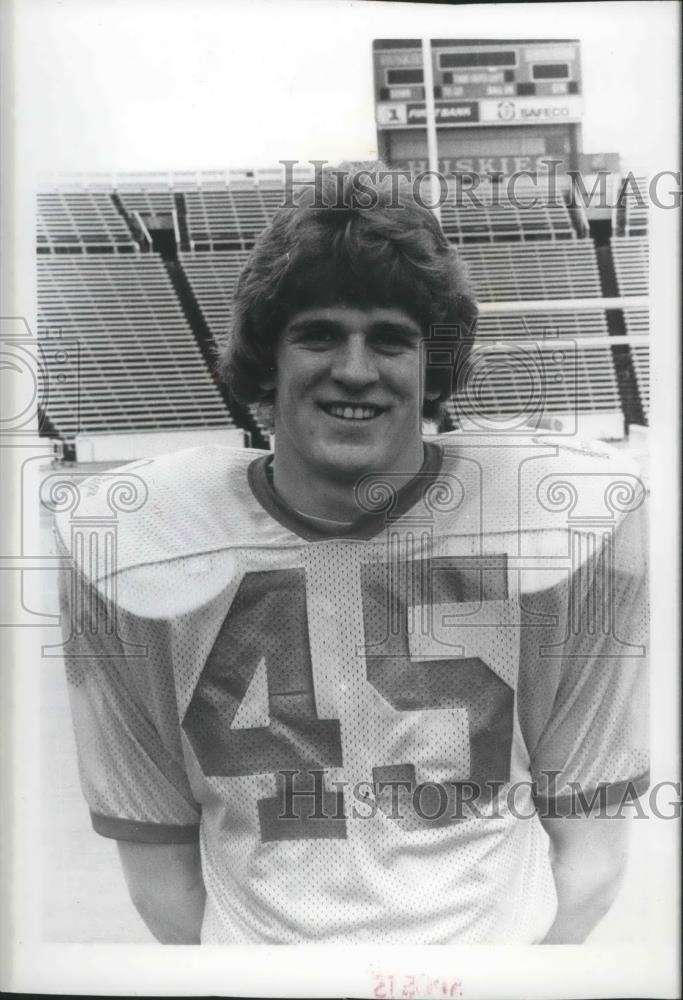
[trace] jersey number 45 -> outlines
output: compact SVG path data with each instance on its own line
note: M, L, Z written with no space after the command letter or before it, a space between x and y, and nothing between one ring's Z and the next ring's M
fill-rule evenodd
M302 568L246 573L220 630L185 715L182 726L206 776L234 777L275 773L280 794L257 801L262 840L346 837L346 826L337 793L321 790L323 810L328 822L301 809L296 819L282 822L283 784L289 771L288 790L293 791L292 774L304 775L344 766L340 721L318 717L309 638L305 572ZM480 561L444 556L415 564L418 580L439 580L438 587L410 588L392 583L388 563L361 566L366 679L396 713L466 709L468 724L469 762L467 782L481 788L509 781L515 691L478 656L411 660L408 618L408 607L429 600L443 604L506 599L507 595L507 568L503 557ZM269 724L244 728L231 726L256 673L265 663ZM373 767L372 781L415 780L415 761L398 761Z

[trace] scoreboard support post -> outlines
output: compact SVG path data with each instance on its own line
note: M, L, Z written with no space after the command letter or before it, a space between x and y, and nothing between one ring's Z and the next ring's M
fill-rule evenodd
M428 152L428 168L430 172L431 200L432 210L438 221L441 222L440 199L441 189L438 177L439 168L434 97L434 89L432 63L431 42L430 38L422 38L423 71L424 77Z

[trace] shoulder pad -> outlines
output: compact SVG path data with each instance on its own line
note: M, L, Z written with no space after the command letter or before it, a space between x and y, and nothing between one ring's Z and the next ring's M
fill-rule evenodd
M460 527L465 533L504 534L546 531L565 532L570 529L581 532L599 530L600 525L617 524L627 513L640 507L644 501L646 490L638 474L638 465L628 452L615 449L601 442L583 442L573 438L567 441L551 436L521 435L477 435L457 432L436 438L444 451L443 474L455 478L463 488L464 499L457 517Z
M66 548L89 579L96 581L129 568L214 550L236 536L235 523L246 518L255 503L247 482L247 470L250 463L263 452L251 449L234 449L218 445L206 445L132 463L80 479L72 473L53 482L51 490L57 532ZM90 549L97 545L99 556L95 559Z

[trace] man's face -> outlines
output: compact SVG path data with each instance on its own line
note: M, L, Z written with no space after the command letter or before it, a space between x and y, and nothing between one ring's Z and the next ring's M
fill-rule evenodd
M301 309L290 318L280 338L276 358L275 401L274 415L275 423L276 454L311 475L334 480L352 480L371 472L416 472L422 460L421 420L423 400L423 380L420 359L422 333L416 321L400 308L373 307L366 309L343 305Z

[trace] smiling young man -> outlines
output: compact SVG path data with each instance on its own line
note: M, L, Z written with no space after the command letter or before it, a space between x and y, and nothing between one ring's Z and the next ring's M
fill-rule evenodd
M621 456L524 434L449 434L425 440L422 428L453 390L463 391L476 309L455 252L433 217L411 194L350 169L323 177L323 192L305 191L295 207L281 210L253 250L236 289L233 325L220 367L236 398L272 408L274 454L209 447L139 463L90 483L78 514L95 520L106 511L114 479L137 480L145 503L120 517L115 567L91 561L79 547L62 589L69 638L66 655L83 786L97 832L116 839L133 901L155 935L165 942L311 942L518 943L582 941L616 895L625 857L624 822L604 818L647 786L643 488ZM57 518L64 553L73 534L69 514ZM597 794L598 816L581 806Z
M285 324L276 354L277 388L274 406L274 422L277 429L277 450L274 462L274 484L279 495L303 514L351 523L359 514L354 488L359 478L370 473L398 473L406 482L420 470L424 460L422 421L423 394L421 354L422 332L417 322L402 309L374 307L368 309L342 304L301 309Z

